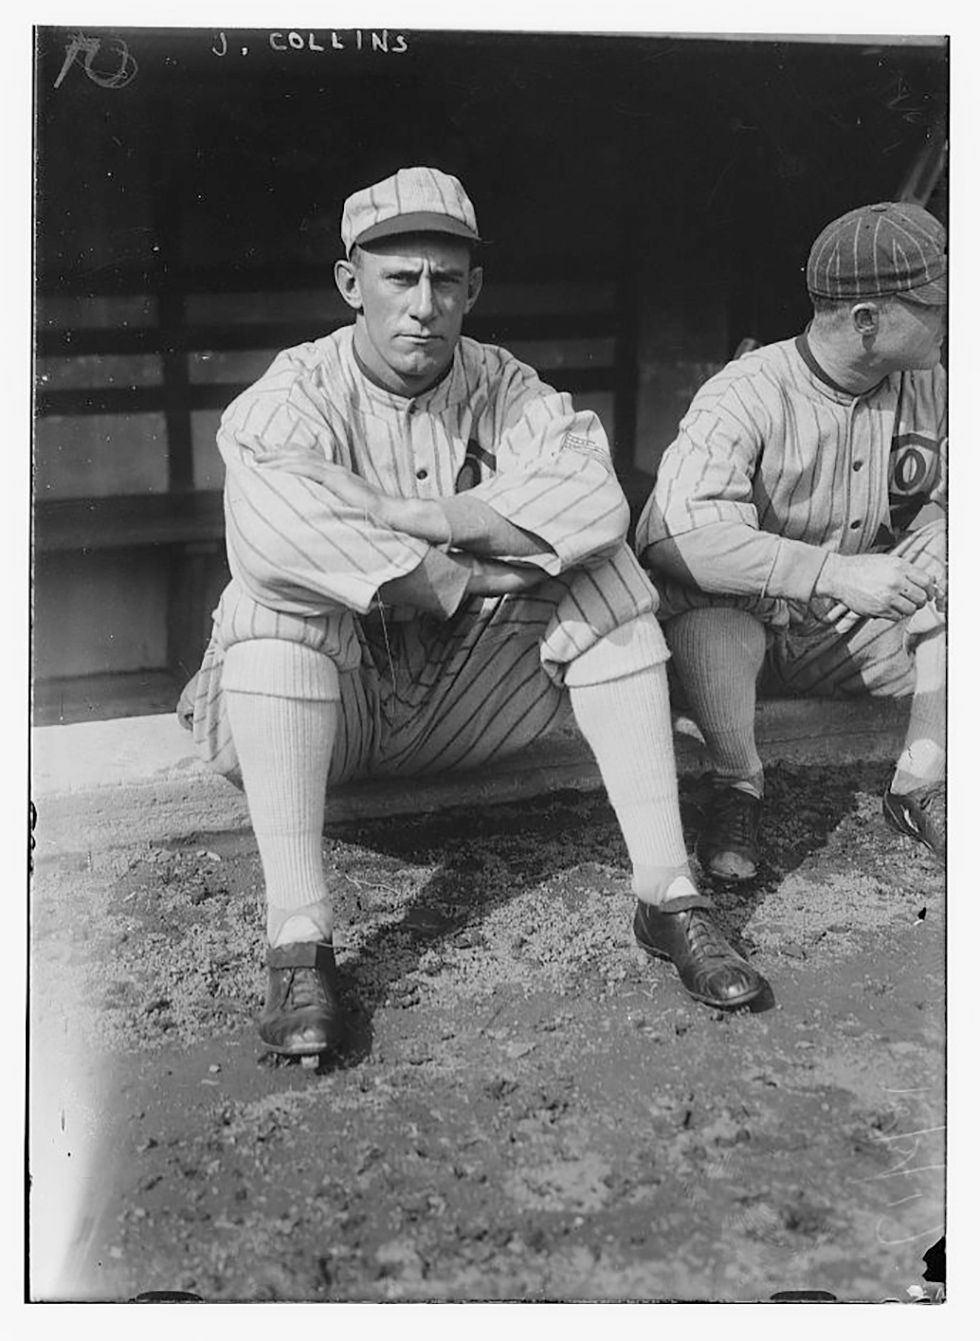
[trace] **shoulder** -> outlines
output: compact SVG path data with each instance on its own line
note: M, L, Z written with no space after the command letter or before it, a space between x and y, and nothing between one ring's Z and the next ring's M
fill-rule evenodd
M254 421L253 416L263 409L268 416L288 407L303 406L307 412L315 410L326 400L321 390L328 385L332 388L330 400L336 399L337 390L350 380L346 371L345 344L350 345L350 336L345 329L321 338L292 346L280 351L263 374L227 406L222 418L230 424Z
M489 398L519 394L548 395L553 390L543 382L535 369L502 346L476 341L464 336L459 342L459 354L464 375L469 386L481 383Z
M344 326L325 336L299 344L283 351L280 355L298 376L310 373L341 371L346 365L351 350L353 326Z
M907 371L900 375L900 398L903 405L909 407L915 407L914 412L924 417L934 416L938 418L945 414L947 403L947 371L941 364L932 369Z
M795 380L794 361L800 361L792 340L760 347L730 361L708 378L697 391L691 403L690 412L694 414L732 411L740 415L751 414L758 408L767 408L781 397L784 388Z
M476 341L464 335L460 342L460 356L468 370L476 371L490 382L506 382L518 378L538 378L538 374L530 364L525 362L502 345L486 345L481 341Z
M947 386L947 373L945 368L940 364L931 369L915 370L903 375L912 390L920 394L936 397L945 397Z

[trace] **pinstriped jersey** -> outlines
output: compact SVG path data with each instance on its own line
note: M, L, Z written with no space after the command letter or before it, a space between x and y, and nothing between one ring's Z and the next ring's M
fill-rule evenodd
M567 394L556 392L506 350L461 338L446 376L419 396L407 399L380 386L363 371L353 351L353 326L279 354L263 377L229 406L222 418L217 442L226 466L225 504L227 547L233 576L249 597L266 608L307 618L339 609L367 613L381 585L415 570L429 547L424 541L391 529L337 498L327 486L257 463L253 454L305 448L356 474L391 496L437 499L467 489L515 525L540 537L554 551L527 559L552 575L574 566L597 567L623 546L629 510L613 471L604 433L595 413L575 410ZM632 618L637 608L612 581L607 599Z
M767 346L728 364L699 390L660 466L655 486L637 527L637 550L650 566L707 591L808 600L827 551L853 555L889 547L928 501L946 502L946 381L944 369L894 373L858 397L831 382L815 362L804 334L795 339ZM668 538L674 544L659 551L655 546Z

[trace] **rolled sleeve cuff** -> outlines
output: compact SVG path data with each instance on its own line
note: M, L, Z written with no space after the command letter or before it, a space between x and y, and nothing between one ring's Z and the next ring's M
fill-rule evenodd
M830 552L806 543L780 537L771 569L762 594L769 597L779 597L807 602L811 601L817 581Z
M536 555L515 557L515 561L534 564L551 576L601 554L605 555L624 541L629 523L629 507L615 476L597 463L589 461L572 476L540 471L527 480L519 483L501 477L472 492L512 524L541 539L551 550Z
M469 570L436 548L430 548L416 567L409 573L389 583L382 599L387 604L410 606L436 614L440 618L447 619L455 612L466 593L469 579Z

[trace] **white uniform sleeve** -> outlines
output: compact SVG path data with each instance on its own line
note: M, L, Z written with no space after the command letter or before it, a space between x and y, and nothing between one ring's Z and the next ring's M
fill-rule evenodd
M254 453L303 448L318 451L329 461L337 461L336 442L324 417L306 389L309 372L300 349L282 352L263 377L229 406L222 418L217 440L226 467L225 504L227 546L232 573L258 603L288 613L313 616L341 606L366 613L381 585L411 573L430 552L427 543L378 524L332 494L326 486L255 462Z
M640 558L654 571L661 566L672 578L705 590L808 600L828 553L824 549L761 530L753 495L753 482L764 442L759 424L766 422L764 409L755 415L754 396L748 378L723 377L710 379L696 396L676 438L662 458L653 491L640 517L635 544Z
M500 368L486 412L491 417L497 475L469 490L467 496L486 503L510 523L542 539L551 550L520 561L538 565L550 574L575 566L588 566L609 557L623 543L629 523L628 505L613 470L609 448L602 425L594 411L575 411L570 397L544 384L533 370L504 351L488 350L488 357L500 359Z

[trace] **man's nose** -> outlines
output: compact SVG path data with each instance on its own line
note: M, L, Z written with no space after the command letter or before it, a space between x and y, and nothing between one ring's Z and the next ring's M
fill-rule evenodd
M413 291L412 314L420 321L430 318L434 313L434 294L431 280L423 274L419 280Z

